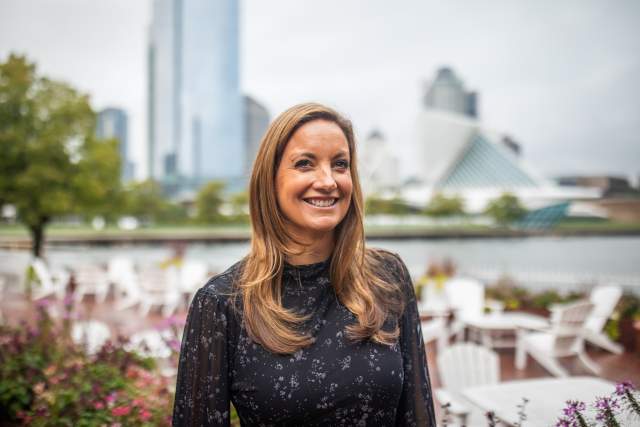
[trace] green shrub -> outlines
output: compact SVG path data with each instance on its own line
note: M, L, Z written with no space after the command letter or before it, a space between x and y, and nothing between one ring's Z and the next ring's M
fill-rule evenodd
M32 426L96 426L117 424L129 426L169 426L174 393L169 390L175 380L159 376L154 360L123 349L127 340L110 341L94 356L87 355L82 347L74 344L69 337L70 324L68 320L56 322L48 315L48 302L41 302L35 308L37 315L35 325L23 324L19 327L3 327L0 332L0 419Z

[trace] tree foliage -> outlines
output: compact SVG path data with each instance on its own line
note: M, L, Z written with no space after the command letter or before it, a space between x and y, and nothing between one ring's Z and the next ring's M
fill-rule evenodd
M448 197L440 193L436 193L432 198L424 210L424 213L431 216L440 217L459 215L464 214L464 202L462 198L458 196Z
M151 221L156 221L164 209L167 203L164 197L161 185L152 180L137 182L133 182L128 185L125 190L125 198L124 213L140 219Z
M44 227L55 217L72 214L84 215L106 209L113 204L113 196L119 192L120 160L116 140L97 140L94 133L96 116L89 103L88 96L80 93L65 83L55 81L37 75L35 66L24 57L11 54L6 62L0 64L0 154L0 204L11 204L16 207L19 220L30 230L33 240L33 251L35 256L40 256L44 235Z
M211 223L219 221L222 217L220 209L224 201L223 198L223 192L226 185L220 181L211 181L203 186L199 191L196 197L196 217L198 221L205 223Z
M403 199L399 197L395 197L388 199L382 198L373 194L365 199L365 213L368 215L382 214L397 215L406 215L412 212L411 206L410 208Z
M485 211L486 214L493 218L496 223L502 226L506 226L515 221L519 220L525 215L527 211L521 204L519 200L515 195L509 193L505 193L499 197L489 202Z

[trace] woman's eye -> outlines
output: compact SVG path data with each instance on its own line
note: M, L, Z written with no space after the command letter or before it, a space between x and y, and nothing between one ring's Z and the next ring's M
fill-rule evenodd
M349 167L349 162L346 160L339 160L335 162L335 166L339 168L346 169Z
M306 159L304 159L296 162L295 165L296 168L305 168L311 166L311 164L310 160Z

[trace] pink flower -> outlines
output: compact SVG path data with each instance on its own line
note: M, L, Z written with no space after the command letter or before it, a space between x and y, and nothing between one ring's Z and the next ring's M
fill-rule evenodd
M105 400L108 404L112 404L116 401L117 395L117 393L115 392L111 392L105 399Z
M170 348L175 351L180 351L181 343L176 339L172 339L167 342L167 343Z
M104 409L105 406L103 402L101 402L97 401L99 402L94 402L94 407L97 411L98 410Z
M52 304L52 300L51 300L47 298L45 298L37 300L36 305L39 308L46 308L50 306Z
M124 416L128 415L131 411L131 407L129 406L120 406L113 408L111 411L112 415L117 416Z
M145 409L140 412L139 416L142 421L148 421L151 417L152 416L151 412Z
M135 398L132 402L132 406L136 407L145 405L143 399L139 398Z
M72 304L74 299L74 295L71 293L67 293L64 298L63 302L65 306L68 306Z

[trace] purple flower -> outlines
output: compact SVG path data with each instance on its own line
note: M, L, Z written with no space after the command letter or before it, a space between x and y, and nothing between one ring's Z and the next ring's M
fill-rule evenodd
M575 421L574 420L579 411L583 411L587 408L584 402L577 401L573 401L569 400L570 401L566 401L567 405L563 410L564 415L570 418L571 421Z
M606 397L600 397L596 399L596 401L595 405L597 409L604 410L611 410L619 408L618 404L617 399Z
M73 293L67 293L64 298L63 302L65 306L71 306L74 300L74 296Z
M575 424L569 419L564 417L560 417L562 418L559 418L555 426L556 427L574 427Z
M616 385L616 389L615 394L619 396L621 396L625 395L627 391L634 391L635 387L633 383L629 381L624 381L617 384Z
M181 343L176 339L171 339L167 341L168 346L173 350L176 351L180 351Z
M614 416L614 410L619 409L619 405L617 399L606 397L600 397L596 399L595 407L598 411L596 416L596 420L601 421L610 421Z
M159 322L156 326L156 330L162 330L174 327L181 327L185 325L186 321L183 317L172 315Z
M36 301L36 307L45 309L52 305L52 300L47 298L43 298Z

